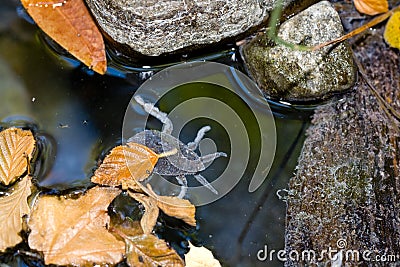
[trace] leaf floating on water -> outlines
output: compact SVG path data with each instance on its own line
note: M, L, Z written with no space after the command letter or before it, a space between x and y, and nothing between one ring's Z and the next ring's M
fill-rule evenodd
M124 182L128 183L135 179L141 181L148 177L152 171L159 157L150 149L142 145L137 144L130 146L118 146L112 149L103 161L99 168L95 171L94 175L91 179L92 182L103 185L112 186L121 186Z
M126 245L126 250L127 264L132 267L151 267L155 266L172 267L183 267L184 265L183 261L177 253L176 251L169 247L165 241L151 234L146 234L134 236L128 236L121 232L117 231L125 241Z
M64 1L60 0L20 0L28 13L42 30L71 54L98 73L104 74L107 67L105 49L103 38L88 10L83 0L68 0Z
M361 13L363 13L369 15L375 15L389 11L388 10L388 1L386 0L354 0L354 4L357 10Z
M146 234L150 234L156 224L159 213L159 209L157 205L157 201L154 199L148 196L143 194L137 193L128 192L129 195L136 200L141 203L142 203L145 209L145 212L140 222L142 228L144 233Z
M221 265L218 260L215 259L211 251L204 247L199 247L193 246L189 241L189 248L190 248L189 252L185 255L185 259L186 267L221 267Z
M400 49L400 11L396 11L398 12L394 12L387 22L384 34L385 41L392 47L395 48Z
M35 147L35 140L31 132L31 131L19 129L20 128L10 128L0 132L0 182L6 185L12 183L22 175L26 171L28 163L32 156L33 151Z
M28 196L30 196L31 192L31 179L28 175L19 182L14 186L13 191L10 195L0 198L0 243L0 251L4 252L8 247L12 247L21 242L22 239L19 233L22 229L22 216L29 214L30 210L27 201Z
M138 186L132 180L142 181L150 175L159 158L174 153L174 152L159 155L147 147L143 145L131 142L126 145L118 146L112 149L103 161L99 168L95 171L94 176L90 179L94 183L110 186L119 186L125 183L134 187L133 190L139 190Z
M150 196L154 198L157 202L158 207L166 214L169 216L177 218L182 220L186 223L192 226L196 226L195 211L195 207L189 200L183 199L177 197L165 196L160 196L155 193L151 187L149 183L146 188L146 192Z
M43 252L46 264L67 265L88 265L93 263L114 264L122 260L125 249L124 242L120 241L105 228L111 221L107 213L107 208L111 202L121 191L114 188L106 188L94 187L81 196L77 199L69 199L52 196L45 196L39 197L31 215L28 225L31 230L29 237L29 246L33 249Z

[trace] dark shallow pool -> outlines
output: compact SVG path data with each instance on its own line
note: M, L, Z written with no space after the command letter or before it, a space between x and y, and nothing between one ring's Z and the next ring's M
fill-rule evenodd
M116 67L110 69L107 75L102 76L95 74L77 62L56 52L37 27L17 14L22 12L17 0L3 0L0 10L0 119L2 126L17 125L33 129L40 142L40 154L36 165L35 176L41 188L58 194L83 189L90 185L90 178L100 159L113 147L122 141L121 131L125 112L133 95L139 87L149 76L148 69ZM201 244L211 249L216 257L227 266L282 266L280 262L259 262L256 253L266 245L271 249L279 250L284 246L285 202L277 197L278 190L287 188L288 179L292 176L304 137L304 131L308 122L308 113L271 103L275 121L277 142L274 162L266 180L257 191L249 194L248 189L255 163L250 162L240 181L229 194L210 204L197 208L198 230L180 233L179 237L175 237L172 230L164 231L166 237L177 240L176 246L186 246L178 241L189 238L196 244ZM195 91L202 89L182 88L177 96L169 96L160 102L160 107L167 112L171 110L177 98L186 99L201 92ZM206 55L215 60L243 70L237 51L233 49L214 56ZM180 132L180 139L187 142L194 138L198 128L205 124L213 123L206 120L192 121ZM209 135L221 151L228 150L232 145L216 123L214 129ZM0 256L0 260L11 266L25 266L33 263L25 261L16 250L9 252L7 257ZM226 160L221 159L214 162L203 174L208 178L226 168ZM259 140L255 137L250 142L256 154ZM213 93L217 96L222 95L220 91L214 89Z

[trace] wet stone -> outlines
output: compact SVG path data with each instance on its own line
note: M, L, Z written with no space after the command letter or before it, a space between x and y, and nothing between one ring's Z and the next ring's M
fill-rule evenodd
M129 55L138 55L155 56L178 51L184 52L232 38L253 30L265 22L269 13L273 8L275 0L161 0L86 0L88 6L100 26L112 45L119 50ZM290 0L284 0L284 7L286 12L291 12L305 7L315 0L300 1Z
M264 34L254 39L243 48L243 55L250 74L257 82L264 92L266 96L275 99L297 102L322 100L327 98L333 94L344 91L352 87L356 78L356 72L351 51L345 42L334 47L329 46L316 51L305 51L293 50L282 45L276 45ZM283 23L279 29L278 36L284 40L291 43L312 46L332 40L343 35L343 29L339 15L328 1L322 1L312 6Z

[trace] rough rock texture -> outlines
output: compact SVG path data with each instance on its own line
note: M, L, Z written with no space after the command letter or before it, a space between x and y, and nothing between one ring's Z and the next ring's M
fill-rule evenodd
M293 101L307 101L323 99L334 93L348 89L355 83L355 69L353 63L351 51L346 44L341 44L330 50L331 46L313 52L293 50L282 45L274 45L266 35L260 35L244 47L244 57L250 73L268 97ZM279 37L292 43L313 46L336 38L343 35L343 29L339 15L328 1L322 1L310 7L282 24L278 33Z
M376 89L376 95L361 78L355 90L347 94L344 98L321 107L316 111L299 160L297 174L290 182L287 213L286 250L300 252L307 250L314 250L318 258L322 250L335 249L345 245L336 264L330 266L400 266L400 176L399 172L400 118L400 54L398 50L391 50L385 43L382 37L382 26L381 29L353 47L357 58L366 69L366 75ZM322 260L288 261L285 266L324 266L329 260L326 254ZM366 260L362 256L363 251L367 251L367 258L374 260L376 255L397 256L390 262L375 262ZM359 250L359 261L353 260L351 256L346 256L350 250ZM342 238L346 243L337 243Z
M155 56L190 47L216 43L222 40L239 35L263 23L268 16L268 12L273 9L274 0L161 0L86 0L87 4L100 26L116 46L127 53L138 53L149 56ZM287 13L303 7L316 0L299 1L290 0L283 0Z

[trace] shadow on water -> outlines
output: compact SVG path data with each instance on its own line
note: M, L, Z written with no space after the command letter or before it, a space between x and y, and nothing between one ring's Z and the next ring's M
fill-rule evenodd
M116 69L110 71L110 75L102 76L93 73L74 61L55 54L51 48L43 42L43 37L36 27L17 16L15 1L7 0L0 9L0 70L7 72L7 79L0 79L0 119L2 128L12 125L34 129L39 146L34 175L43 189L58 192L68 191L85 188L91 186L90 177L99 162L111 148L122 142L121 135L123 118L132 96L140 85L153 73L147 70L123 71ZM185 239L190 239L193 243L206 246L212 250L216 257L228 266L281 266L280 261L262 262L257 259L257 252L266 245L272 249L278 250L284 247L285 202L277 197L277 191L286 188L289 179L293 174L304 137L304 130L308 122L308 114L280 104L272 106L275 117L277 148L273 164L266 182L255 192L249 194L248 189L254 166L249 165L240 181L229 194L215 202L198 208L196 215L198 222L197 231L184 230L177 231L172 227L157 227L157 233L171 242L180 253L184 253L187 245ZM205 124L211 124L214 128L207 136L214 141L220 151L229 151L231 146L223 129L219 124L202 118L188 123L180 133L180 139L185 142L192 140L199 128ZM182 88L159 102L161 109L167 112L172 110L177 100L181 101L203 93L224 98L220 91L205 89L201 91L194 91L189 88ZM220 159L203 172L205 177L211 178L226 167L226 160ZM229 52L214 60L242 69L233 52ZM26 266L20 256L8 258L0 255L0 261L11 261L14 266ZM250 142L257 152L257 139L250 136ZM164 215L161 220L176 224ZM42 262L35 263L31 261L28 265L40 266ZM27 246L24 242L20 247L27 251ZM4 103L12 101L11 108ZM122 195L120 202L126 204Z

